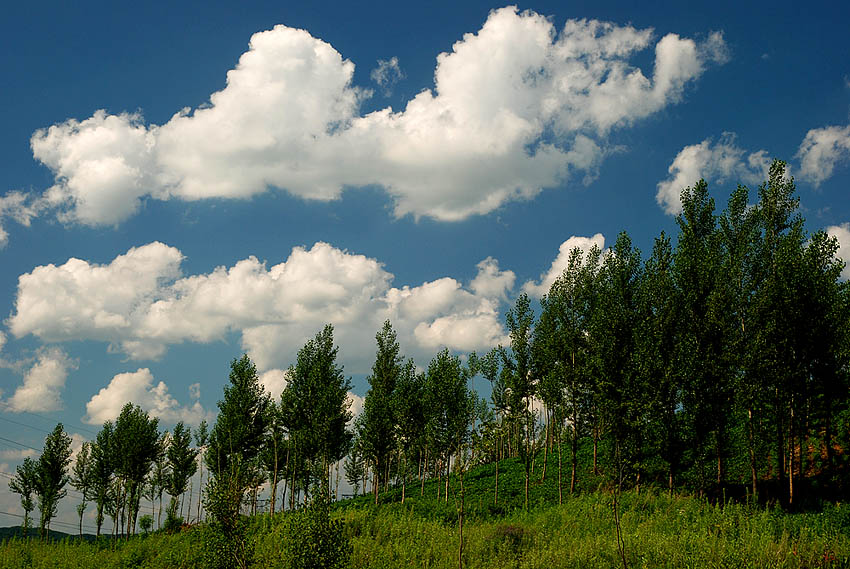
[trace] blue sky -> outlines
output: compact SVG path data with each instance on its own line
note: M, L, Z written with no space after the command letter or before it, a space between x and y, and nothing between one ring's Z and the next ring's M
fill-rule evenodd
M281 5L277 2L148 4L128 10L106 2L7 6L0 27L0 60L5 81L0 93L0 260L0 301L4 318L0 327L0 431L0 471L8 474L59 420L80 443L131 399L161 418L163 426L212 418L232 359L247 350L272 391L279 390L297 349L327 321L335 324L341 359L356 395L364 396L376 331L387 317L396 325L403 350L423 366L444 345L460 353L486 349L504 339L503 313L519 292L544 293L572 245L610 244L623 229L644 252L661 229L674 234L678 190L705 177L721 209L736 182L757 188L772 157L789 161L809 230L827 229L841 241L843 258L850 258L850 44L845 36L850 7L840 2L710 3L543 2L512 7L483 3ZM1 483L0 511L20 514L20 505ZM58 519L74 521L71 499Z

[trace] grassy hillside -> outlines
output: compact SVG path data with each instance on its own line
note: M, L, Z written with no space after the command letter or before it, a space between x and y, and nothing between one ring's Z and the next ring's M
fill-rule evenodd
M620 501L621 525L628 567L724 567L783 568L850 567L850 505L827 505L813 512L792 513L731 503L713 505L692 496L669 496L651 489L623 494ZM464 568L516 568L623 567L617 546L611 493L586 491L571 497L564 493L564 504L557 505L557 469L550 463L546 481L540 481L540 464L536 464L530 512L523 511L524 470L517 461L503 461L500 467L500 504L493 505L493 465L472 469L465 478ZM423 497L418 486L408 487L406 503L400 504L400 488L381 496L381 504L375 507L370 496L339 502L331 515L339 521L350 546L350 567L359 568L431 567L436 568L458 567L458 480L451 479L449 500L437 499L437 480L426 482ZM206 529L198 526L173 535L159 533L114 544L107 540L88 544L69 539L48 544L11 538L0 545L0 568L105 568L148 567L152 568L209 567L212 542ZM291 514L272 517L262 515L247 521L246 542L253 551L252 567L286 567L290 541L302 538Z

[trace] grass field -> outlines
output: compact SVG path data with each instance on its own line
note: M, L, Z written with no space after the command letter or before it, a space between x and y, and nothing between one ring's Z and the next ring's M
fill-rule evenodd
M669 496L664 492L645 488L639 493L632 491L622 494L619 501L626 565L631 568L719 568L723 567L784 568L850 567L850 504L826 504L808 511L790 513L778 508L753 507L739 503L713 503L691 496ZM493 505L493 465L472 470L465 477L464 568L554 568L624 567L617 545L612 493L587 489L557 505L556 470L551 469L542 483L536 468L530 511L522 510L524 477L518 462L504 461L500 472L500 504ZM385 568L408 567L448 568L459 566L458 481L452 479L449 500L437 499L437 483L429 481L421 498L419 486L409 487L404 505L397 490L381 497L381 505L373 506L371 496L336 503L331 517L339 521L351 547L350 568ZM73 538L47 543L13 538L0 544L0 568L207 568L208 530L194 527L175 534L156 533L116 543L107 540L82 543ZM292 534L289 513L272 517L261 515L247 521L247 541L253 552L252 567L288 567L285 544Z

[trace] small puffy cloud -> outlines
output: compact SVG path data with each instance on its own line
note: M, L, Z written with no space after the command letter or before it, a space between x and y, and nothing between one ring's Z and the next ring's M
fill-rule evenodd
M181 276L181 252L158 242L133 249L102 266L74 258L59 266L41 266L19 278L16 309L7 322L16 337L32 334L44 341L97 340L109 343L109 349L127 354L133 360L155 359L163 354L169 345L184 342L206 343L225 339L229 332L241 333L242 345L262 372L286 368L294 359L298 349L328 322L333 324L342 359L353 366L353 374L368 370L374 347L374 335L363 330L378 330L384 320L392 320L405 351L414 357L427 354L436 345L460 350L488 348L504 339L499 306L514 283L514 273L500 270L496 260L489 258L478 264L478 274L468 287L448 276L414 286L392 287L393 277L378 260L353 254L320 242L308 249L295 246L286 260L270 267L253 256L203 274ZM279 373L268 376L270 391L283 380Z
M6 335L1 330L0 333L0 351L1 353L6 343L7 339Z
M162 381L156 383L152 374L148 368L141 368L136 371L118 374L113 377L107 386L103 388L86 403L86 414L82 420L89 424L101 424L106 421L116 419L124 405L129 402L139 406L145 411L167 423L176 423L180 421L190 424L199 424L201 420L210 418L210 414L205 411L197 398L191 406L181 406L169 392L167 385Z
M270 394L274 401L279 401L281 395L288 382L289 370L275 369L270 369L260 374L259 379L260 383L268 394Z
M590 237L572 236L561 244L559 248L559 253L546 272L541 274L540 278L537 282L533 281L526 282L523 286L523 291L531 296L539 298L547 294L555 280L560 277L568 265L570 255L573 250L577 248L586 253L595 247L602 251L605 243L605 238L600 232Z
M38 353L36 361L26 372L22 383L6 403L6 408L13 412L45 412L58 410L62 408L62 401L61 397L69 369L76 368L76 363L70 360L66 354L60 348L41 348Z
M165 125L146 124L140 114L97 112L85 120L73 119L36 131L30 140L34 158L52 170L56 181L38 201L54 208L61 220L91 225L113 225L136 213L146 199L244 199L275 187L308 200L338 199L344 187L381 185L395 203L395 215L428 216L447 221L490 212L509 201L530 199L544 189L562 185L576 174L585 181L592 179L609 150L608 136L613 129L625 128L681 99L686 86L701 76L707 67L729 59L722 35L714 32L701 42L669 33L654 43L652 31L593 20L568 20L559 32L547 17L510 7L492 11L480 31L466 34L436 60L433 88L420 91L399 111L387 108L363 115L359 105L367 92L353 84L354 66L330 45L304 31L280 25L252 36L247 50L228 74L226 85L199 108L178 110ZM380 62L372 78L385 88L402 75L396 57ZM637 53L654 48L653 69L645 72L630 62Z
M351 392L347 392L347 400L350 405L349 409L352 414L352 418L348 425L350 427L355 419L362 413L364 405L364 398Z
M71 439L71 456L72 464L76 464L77 457L84 443L87 442L87 438L82 435L78 433L70 433L69 435Z
M800 176L808 180L817 186L827 179L831 177L836 166L850 159L850 124L844 127L832 126L809 130L799 148L796 156L800 161Z
M836 256L844 262L845 266L842 272L843 279L850 279L850 223L844 223L837 226L831 226L826 228L827 234L837 239L839 246Z
M475 293L485 297L496 298L506 298L508 293L513 289L515 278L514 272L509 270L503 271L499 269L498 261L492 257L488 257L477 264L478 273L469 286Z
M386 94L389 94L393 85L405 77L405 75L399 65L398 57L394 56L387 60L378 60L378 64L376 68L371 71L370 76L373 81L383 88Z
M711 139L707 139L698 144L687 146L678 153L668 169L670 176L657 184L656 202L670 215L676 215L682 212L680 196L683 189L692 186L701 179L723 183L728 182L754 184L767 179L771 162L767 152L763 150L747 154L745 150L739 147L734 133L725 132L715 144Z
M11 219L24 226L28 227L32 219L38 216L45 206L44 200L33 199L31 195L16 191L11 191L0 198L0 249L4 248L8 242L8 232L4 227L5 219Z

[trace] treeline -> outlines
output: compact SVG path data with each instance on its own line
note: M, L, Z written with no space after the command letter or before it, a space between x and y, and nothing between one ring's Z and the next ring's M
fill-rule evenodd
M557 448L559 482L561 478L561 448L568 454L569 482L563 489L573 493L581 476L600 476L621 488L645 484L717 495L727 491L791 503L800 501L801 481L818 480L820 496L845 489L850 425L848 366L850 355L850 287L839 280L844 264L836 258L838 243L823 232L806 233L794 185L781 161L774 162L752 205L749 188L739 186L719 214L703 180L682 192L676 244L662 232L645 261L624 232L610 250L571 251L567 268L554 283L535 314L528 296L521 296L505 318L511 341L481 357L471 354L466 368L445 352L432 361L425 375L415 376L411 362L403 363L388 323L378 337L378 353L346 471L354 487L369 469L374 497L393 480L403 486L411 477L447 474L451 460L494 463L494 500L498 501L498 459L517 456L525 465L525 504L534 456L543 451L545 478L548 454ZM462 393L468 377L478 372L493 385L488 404ZM580 448L593 448L588 470L579 471Z
M349 382L339 364L330 324L299 351L279 400L273 400L262 388L256 369L247 356L233 361L216 422L208 432L205 422L193 433L180 422L171 433L159 433L158 420L129 403L114 422L106 422L94 441L84 444L70 473L70 440L60 426L47 438L41 458L24 460L9 488L21 495L27 525L37 497L42 529L47 528L68 482L80 493L80 524L88 502L95 502L98 535L106 514L113 518L114 531L129 534L152 526L151 516L140 516L140 499L159 500L160 524L164 491L170 496L165 525L182 522L187 486L199 467L207 472L203 504L225 557L238 559L245 539L240 513L257 511L258 492L269 485L269 511L330 498L342 470L355 493L371 491L377 503L381 492L398 485L402 501L414 484L422 494L426 478L437 478L438 498L448 499L450 473L456 472L462 488L464 472L474 464L493 464L494 502L499 503L499 460L514 456L524 464L527 507L535 458L543 452L543 478L551 455L557 452L559 494L576 492L583 478L606 481L619 489L649 484L703 494L737 490L794 503L800 500L801 482L818 478L824 492L844 490L850 434L848 363L850 356L850 287L839 279L844 264L836 259L837 243L823 232L807 233L784 163L776 161L752 204L749 189L740 185L719 214L704 182L683 190L676 243L662 232L646 260L623 232L610 250L571 251L567 267L535 309L523 294L505 316L511 344L464 360L443 349L422 373L403 356L390 321L376 335L377 349L362 412L350 427ZM489 399L481 398L469 385L478 374L492 386ZM579 468L581 448L589 453L588 468ZM201 500L197 501L195 518L201 520ZM561 475L564 453L569 476Z

